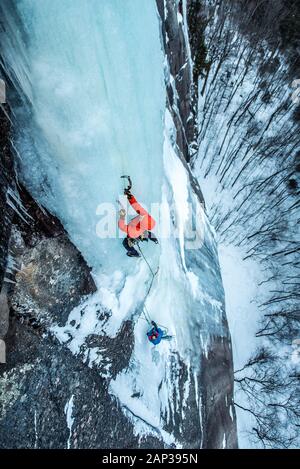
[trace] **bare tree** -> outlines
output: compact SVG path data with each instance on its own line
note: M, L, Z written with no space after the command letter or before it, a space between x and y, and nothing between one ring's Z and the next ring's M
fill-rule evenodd
M298 51L300 44L300 4L295 0L198 0L198 13L193 19L193 28L197 30L197 22L202 22L199 28L204 39L199 56L205 52L205 64L209 65L201 68L199 89L202 94L199 111L199 154L193 164L204 177L213 177L218 183L215 199L210 209L210 217L221 242L242 247L246 258L255 260L264 272L265 278L259 287L264 299L257 307L261 312L261 320L256 334L259 346L258 350L242 369L236 372L237 406L252 414L254 421L252 437L266 447L291 447L296 445L299 432L299 373L292 367L288 357L282 358L283 349L291 350L292 341L300 336L299 272L300 170L300 106L293 104L291 82L300 76L300 61ZM224 194L230 194L231 203L224 206Z

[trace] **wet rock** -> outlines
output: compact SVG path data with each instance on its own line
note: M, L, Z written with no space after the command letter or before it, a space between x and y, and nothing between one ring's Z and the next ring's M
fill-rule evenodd
M9 205L9 201L7 198L7 189L14 186L14 178L13 159L9 142L10 138L10 125L8 115L9 111L8 106L3 104L0 108L0 223L1 227L0 232L0 291L3 280L6 267L8 247L12 221L14 214L13 208Z
M230 338L214 337L207 354L202 356L202 372L200 377L200 381L203 398L203 415L202 419L203 423L203 428L205 428L203 446L206 448L237 448L237 434L235 410L233 400L233 368L231 344Z
M161 20L161 24L163 44L168 61L170 76L166 81L166 86L168 98L167 105L176 126L176 134L177 144L181 153L188 163L191 157L197 149L197 108L195 98L193 76L188 50L187 38L185 34L184 27L181 4L176 5L173 0L157 0L157 5Z
M161 18L161 28L163 45L169 68L169 73L165 73L165 81L167 93L167 108L171 114L176 130L176 143L178 147L178 156L181 160L189 176L190 182L201 203L205 206L204 198L198 182L192 173L189 163L198 150L197 97L197 87L194 82L192 68L188 50L188 39L185 34L184 19L182 15L182 5L180 2L176 8L174 0L156 0L159 14ZM178 21L181 15L182 21Z
M88 336L86 340L86 345L91 349L96 348L100 348L105 359L102 364L105 367L109 366L109 377L114 379L119 372L129 364L134 345L133 323L130 321L125 321L122 326L119 332L115 338L111 338L105 335L102 336L93 334ZM101 370L101 363L98 367L101 374L105 374L105 370Z
M56 322L60 325L64 325L71 310L81 302L84 295L94 292L96 288L91 276L90 271L79 252L70 242L65 234L52 238L45 238L36 243L34 247L26 247L20 256L16 258L20 266L20 270L16 273L16 283L11 300L11 304L14 311L30 314L40 321L46 324Z
M6 288L2 288L1 292L0 293L0 339L4 338L8 330L9 324L9 308L8 301L7 292Z

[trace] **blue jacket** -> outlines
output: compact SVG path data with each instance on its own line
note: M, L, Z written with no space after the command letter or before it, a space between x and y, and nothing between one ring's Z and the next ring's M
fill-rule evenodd
M147 333L148 339L155 345L159 344L161 342L163 335L163 331L159 328L154 328L154 327L149 331ZM155 337L155 338L153 337L154 335Z

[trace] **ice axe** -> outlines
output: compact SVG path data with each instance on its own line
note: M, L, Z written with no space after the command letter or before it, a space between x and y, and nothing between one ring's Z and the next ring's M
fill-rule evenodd
M127 178L128 180L128 187L124 190L129 191L130 191L132 187L132 182L130 176L126 175L122 175L124 176L121 176L121 178Z
M127 177L128 181L128 187L124 189L124 193L130 192L130 190L132 186L132 182L130 176L126 175L122 175L121 178L126 179ZM122 209L124 210L124 207L120 201L120 200L117 199L116 201L119 205L121 208Z

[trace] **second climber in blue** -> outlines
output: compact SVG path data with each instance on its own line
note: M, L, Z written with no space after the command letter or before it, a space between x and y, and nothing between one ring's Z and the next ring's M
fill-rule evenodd
M158 327L156 323L153 320L151 323L153 327L152 327L150 331L147 332L147 334L149 341L155 345L159 344L164 337L165 335L164 331Z

